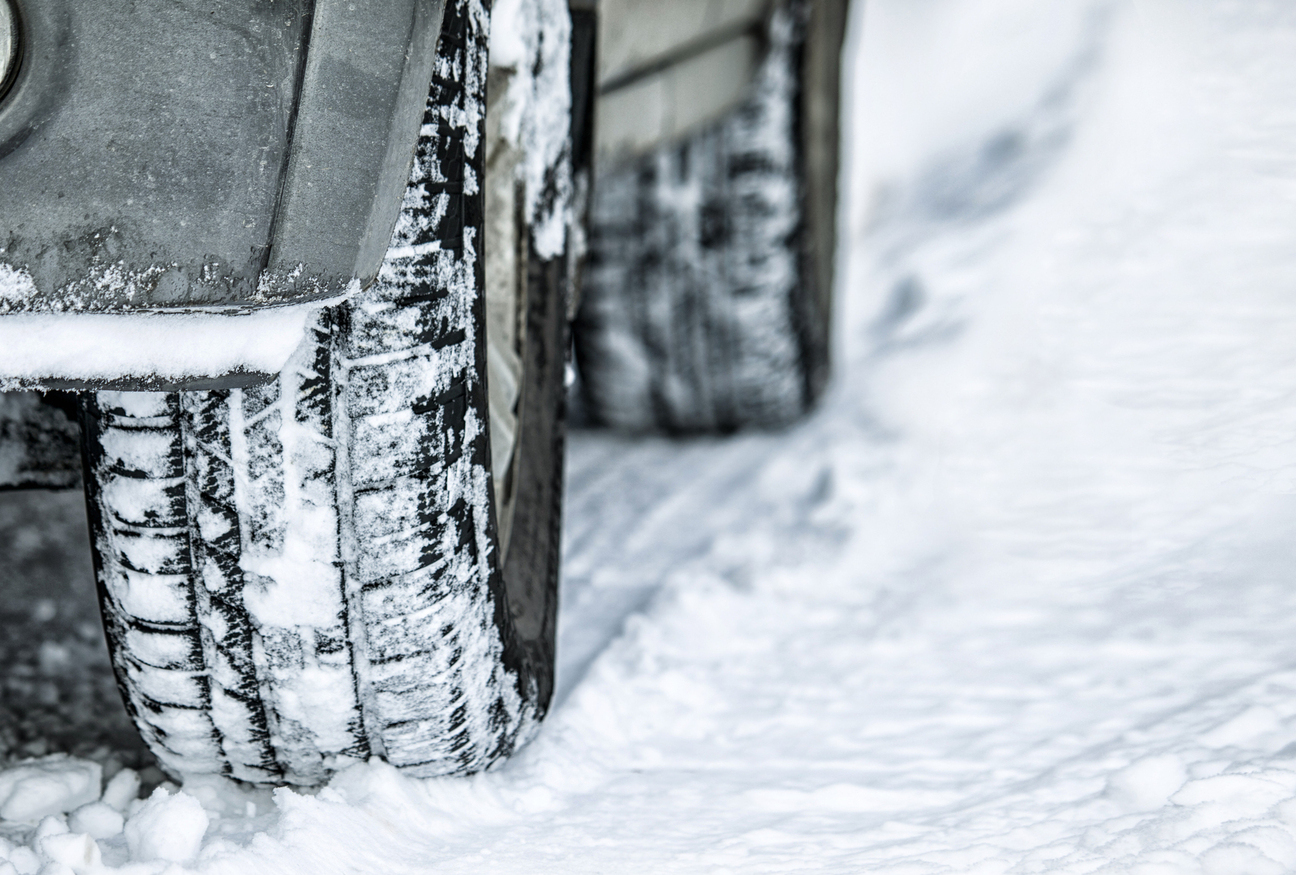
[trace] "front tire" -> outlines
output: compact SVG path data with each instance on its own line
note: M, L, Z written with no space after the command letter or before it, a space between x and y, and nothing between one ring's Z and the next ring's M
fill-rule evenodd
M566 270L564 257L519 260L517 353L521 385L508 402L514 432L506 458L492 460L486 304L482 180L484 174L487 18L480 3L448 3L424 129L394 240L375 287L346 304L321 310L305 341L277 381L260 388L178 393L96 393L83 402L87 492L105 628L126 707L165 770L174 775L215 772L253 783L317 784L344 766L377 755L417 776L473 772L490 766L528 739L546 710L553 684L563 433ZM499 515L507 509L509 533L504 553Z

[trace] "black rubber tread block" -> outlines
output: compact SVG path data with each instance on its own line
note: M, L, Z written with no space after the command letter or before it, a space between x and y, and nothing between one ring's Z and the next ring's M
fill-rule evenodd
M177 579L192 581L188 516L184 497L185 453L178 394L104 392L85 395L82 422L86 435L86 493L101 605L110 652L126 706L160 763L171 772L218 772L223 758L220 735L211 719L208 679L203 669L202 644L192 585L177 586ZM145 520L150 525L131 525L122 519Z

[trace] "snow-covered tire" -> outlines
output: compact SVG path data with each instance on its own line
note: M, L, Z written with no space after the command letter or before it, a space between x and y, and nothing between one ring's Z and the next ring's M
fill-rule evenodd
M725 431L748 426L780 426L798 417L814 403L828 377L832 274L836 210L838 62L845 21L846 0L784 0L767 21L766 52L747 98L724 118L686 137L634 159L598 169L591 215L591 245L575 336L585 412L595 423L632 430Z
M172 774L221 773L247 782L315 784L349 764L378 755L418 776L475 772L506 756L529 737L546 709L552 687L562 472L567 263L563 252L543 259L534 246L518 261L521 388L514 396L516 441L506 471L492 470L488 403L483 196L488 14L480 0L448 2L433 83L413 172L391 248L375 287L345 304L320 310L306 341L276 381L266 386L218 391L86 394L83 410L88 500L102 608L112 659L128 710L164 769ZM562 200L567 149L548 167L546 197ZM497 517L507 508L512 522L505 553Z

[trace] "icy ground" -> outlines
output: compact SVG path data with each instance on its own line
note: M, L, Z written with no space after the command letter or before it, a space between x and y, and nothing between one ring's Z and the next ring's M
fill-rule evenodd
M502 770L469 780L407 781L378 763L345 773L319 794L247 794L212 786L164 787L116 833L132 773L124 771L103 803L32 829L42 809L87 801L99 774L144 764L124 729L93 629L84 541L73 496L4 496L0 509L5 601L0 608L0 741L11 760L65 751L86 759L48 759L0 772L2 822L0 850L17 872L126 871L279 872L1049 872L1262 873L1296 870L1296 325L1296 8L1285 0L1056 0L871 0L852 30L849 230L845 231L837 382L818 415L788 434L681 442L577 434L572 438L559 697L539 740Z

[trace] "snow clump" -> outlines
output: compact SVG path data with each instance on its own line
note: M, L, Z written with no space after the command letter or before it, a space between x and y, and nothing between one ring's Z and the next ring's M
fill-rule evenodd
M98 799L100 790L102 770L99 764L62 755L53 755L20 763L0 772L0 818L7 821L32 822L53 814L65 813Z
M157 860L183 863L196 858L209 825L209 819L201 804L196 798L182 792L171 794L163 787L158 787L130 818L124 829L126 842L133 859L146 862Z
M534 245L540 258L553 258L562 253L568 222L571 185L569 161L560 160L568 147L571 105L570 70L570 16L564 0L498 0L492 10L489 52L491 66L511 71L501 128L503 135L526 156L518 171L525 185L525 210L531 221ZM561 178L556 180L557 198L542 198L546 190L546 175L550 167L558 167Z
M108 839L121 833L124 825L124 818L122 813L112 806L102 801L96 801L78 808L69 816L69 825L73 831L87 834L95 839Z

